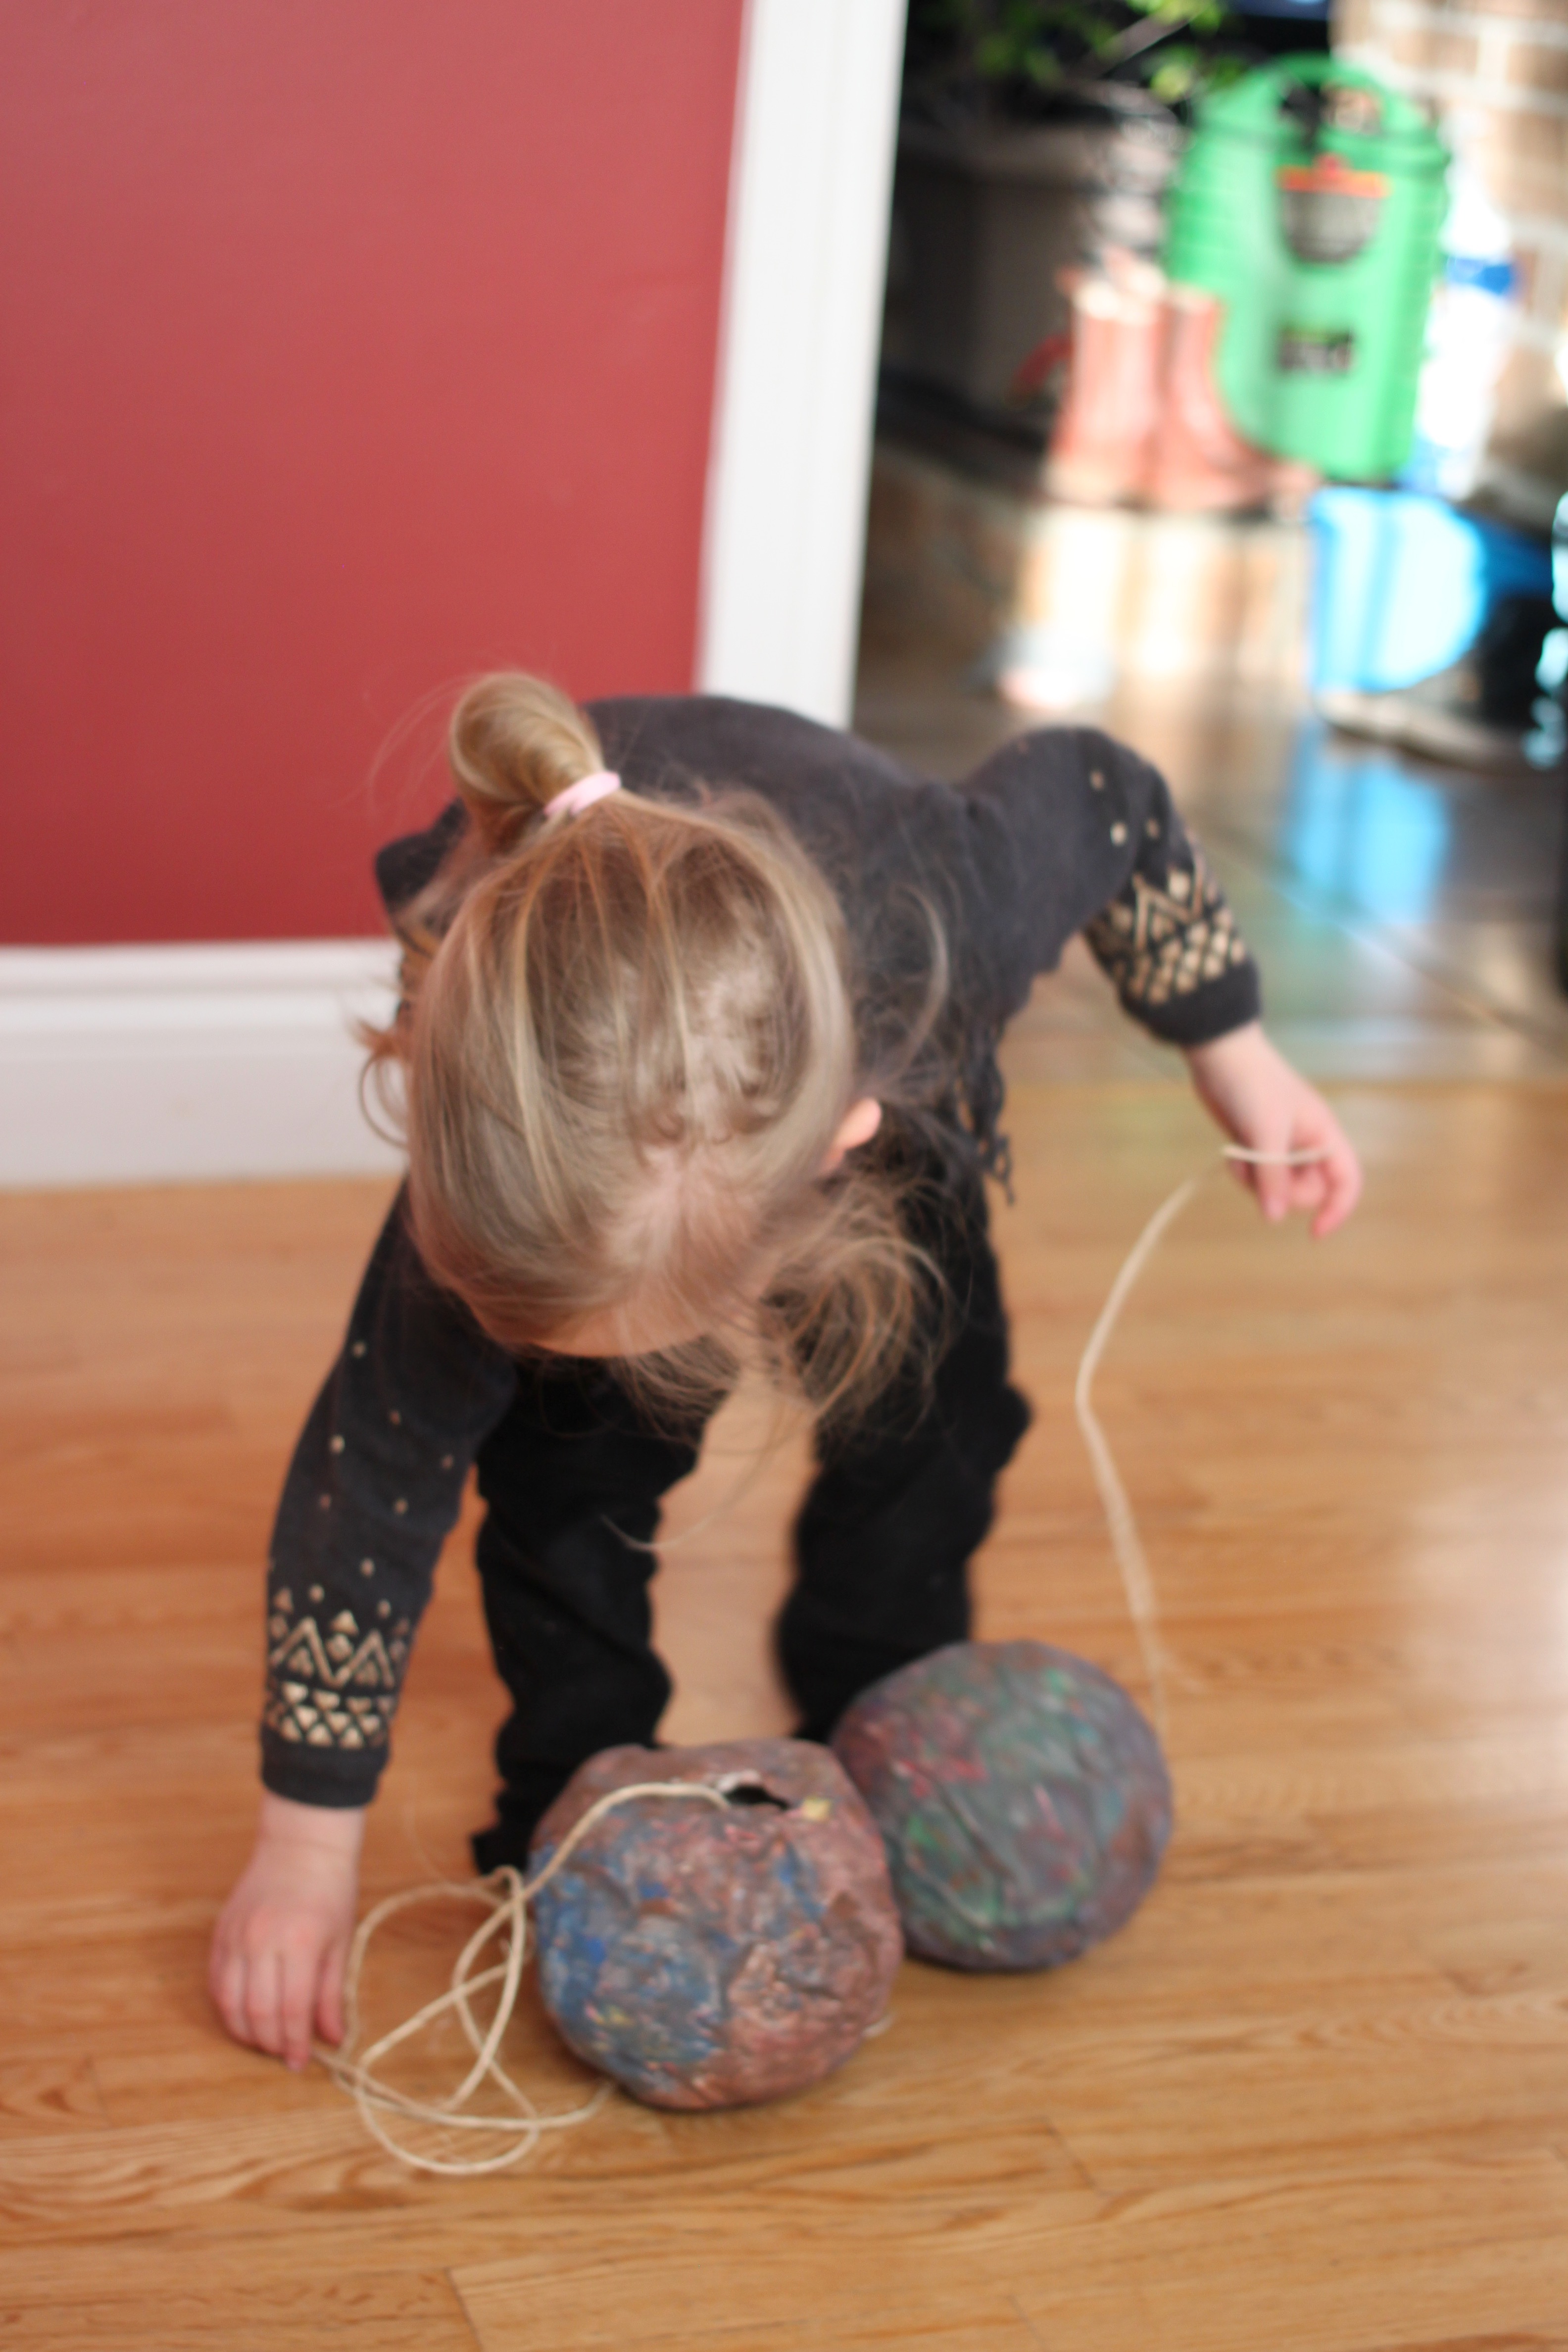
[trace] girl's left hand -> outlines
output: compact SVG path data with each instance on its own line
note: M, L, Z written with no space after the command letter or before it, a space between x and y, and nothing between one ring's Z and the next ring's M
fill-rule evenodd
M1353 1211L1362 1190L1362 1174L1356 1153L1327 1103L1282 1057L1256 1022L1185 1054L1196 1093L1217 1124L1237 1145L1268 1154L1318 1152L1323 1157L1296 1167L1232 1163L1240 1178L1255 1192L1264 1216L1275 1222L1298 1210L1311 1214L1311 1234L1320 1238L1342 1224Z

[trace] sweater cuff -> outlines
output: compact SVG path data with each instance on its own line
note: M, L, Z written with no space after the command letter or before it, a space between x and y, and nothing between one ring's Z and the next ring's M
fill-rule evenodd
M340 1810L361 1809L373 1802L386 1759L386 1748L369 1753L352 1754L336 1748L306 1748L289 1743L265 1727L260 1734L262 1785L268 1792L298 1803Z
M1159 1005L1142 1003L1127 1007L1145 1028L1163 1041L1185 1048L1206 1045L1261 1017L1261 991L1257 967L1248 960L1231 966L1214 980Z

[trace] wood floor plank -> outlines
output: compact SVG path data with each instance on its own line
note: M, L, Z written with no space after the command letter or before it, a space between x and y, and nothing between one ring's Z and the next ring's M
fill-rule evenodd
M28 2168L16 2228L0 2242L5 2295L16 2307L157 2292L166 2263L200 2262L247 2277L261 2294L274 2282L339 2267L363 2273L532 2259L548 2247L563 2264L605 2242L605 2216L614 2216L627 2259L657 2274L659 2245L698 2214L741 2247L807 2248L843 2214L858 2217L845 2241L845 2263L886 2284L873 2242L883 2228L893 2240L940 2237L957 2214L990 2213L995 2231L1089 2219L1106 2200L1085 2186L1049 2136L1007 2128L944 2140L941 2165L906 2129L836 2136L818 2111L804 2114L798 2130L748 2129L743 2118L666 2118L626 2105L614 2108L607 2129L560 2138L528 2168L472 2181L433 2180L336 2139L328 2127L240 2133L245 2189L214 2196L207 2182L218 2135L154 2130L124 2136L118 2158L92 2176L109 2182L114 2208L100 2225L76 2229L72 2216L89 2208L67 2165Z
M1098 2185L1117 2191L1186 2179L1194 2170L1210 2179L1307 2170L1326 2174L1347 2162L1392 2161L1418 2149L1509 2153L1552 2146L1568 2106L1568 2015L1559 1994L1532 1992L1492 1997L1455 1994L1437 2003L1325 2018L1315 2010L1239 2022L1216 2018L1173 2035L1133 2025L1103 2044L1081 2036L1054 2053L1040 2089L1053 2124Z
M243 2347L243 2352L319 2352L321 2345L343 2340L374 2344L380 2352L476 2352L476 2339L455 2288L444 2273L405 2270L364 2274L331 2270L319 2276L277 2276L259 2283L211 2260L195 2265L189 2257L162 2263L153 2275L139 2269L122 2293L107 2296L77 2293L66 2303L17 2306L0 2285L0 2341L32 2352L219 2352L219 2347Z
M1029 2097L1017 2101L1005 2128L960 2112L893 2064L879 2082L868 2064L760 2116L666 2117L619 2101L586 2129L555 2137L515 2176L497 2175L485 2208L563 2214L594 2210L602 2194L659 2219L671 2194L701 2201L707 2183L742 2189L762 2179L793 2208L833 2204L856 2179L868 2200L941 2203L951 2193L1004 2199L1024 2182L1032 2200L1077 2207L1094 2200L1079 2167ZM152 2236L216 2211L231 2232L331 2237L346 2211L416 2214L449 2214L479 2194L474 2184L440 2182L400 2166L368 2138L348 2102L321 2078L269 2080L267 2095L250 2103L236 2065L226 2108L208 2094L182 2115L180 2071L173 2067L163 2119L70 2137L42 2134L0 2139L0 2245ZM136 2077L110 2071L109 2097L132 2104ZM946 2151L936 2182L927 2177L927 2152L934 2143ZM557 2103L576 2105L582 2087L575 2081Z
M731 2259L716 2263L711 2228L694 2211L654 2236L602 2215L603 2228L577 2227L503 2262L455 2267L454 2278L485 2352L540 2352L616 2344L669 2347L688 2337L706 2348L710 2334L721 2346L739 2325L831 2345L899 2344L901 2330L944 2351L967 2325L981 2344L1030 2342L1011 2288L1012 2273L1027 2260L1030 2239L1049 2234L1048 2211L1039 2211L1030 2231L1019 2209L934 2211L858 2202L847 2194L837 2207L805 2215L788 2206L767 2209L735 2200L725 2218ZM636 2273L640 2292L628 2298L626 2278ZM1068 2226L1088 2227L1081 2210Z
M951 2280L942 2288L891 2286L847 2296L832 2273L809 2271L795 2282L794 2293L775 2296L751 2273L725 2296L714 2296L695 2281L681 2284L638 2318L623 2313L607 2326L595 2313L567 2315L552 2298L543 2321L508 2275L463 2279L463 2302L482 2352L542 2352L542 2347L621 2345L649 2352L1038 2352L1043 2341L1010 2296L997 2294L980 2278L966 2287ZM759 2301L777 2316L739 2318L739 2311L753 2312Z

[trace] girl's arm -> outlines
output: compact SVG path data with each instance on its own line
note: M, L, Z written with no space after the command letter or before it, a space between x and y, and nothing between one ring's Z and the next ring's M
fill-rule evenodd
M516 1369L458 1304L432 1286L405 1232L400 1198L382 1232L353 1307L346 1343L307 1422L288 1475L275 1528L268 1577L268 1675L261 1738L264 1793L256 1848L216 1926L209 1975L214 2000L236 2037L303 2066L313 2029L331 2041L341 2037L342 1968L353 1923L364 1815L383 1769L413 1634L427 1600L441 1544L457 1517L473 1454L507 1410L516 1388Z
M372 1801L389 1751L389 1738L414 1636L477 1449L510 1404L517 1385L514 1363L426 1273L405 1227L401 1196L379 1237L352 1312L345 1345L311 1411L291 1461L277 1517L268 1574L268 1678L262 1726L262 1780L271 1793L306 1806L360 1809Z
M1300 1168L1236 1164L1270 1219L1300 1210L1311 1214L1313 1234L1327 1234L1352 1214L1362 1185L1356 1156L1329 1107L1273 1047L1260 1028L1258 975L1232 913L1158 772L1130 749L1094 730L1063 728L1022 736L985 762L965 787L973 877L969 929L990 943L994 1005L1003 1017L1021 1004L1037 972L1053 969L1068 939L1080 929L1130 1014L1162 1040L1184 1049L1198 1097L1225 1132L1244 1148L1277 1158L1294 1153L1322 1155Z

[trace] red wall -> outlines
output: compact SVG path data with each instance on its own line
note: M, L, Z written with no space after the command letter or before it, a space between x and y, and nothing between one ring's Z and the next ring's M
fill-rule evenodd
M429 761L376 757L416 701L479 667L513 662L545 670L580 695L689 685L741 0L0 0L0 243L5 295L1 403L5 851L0 858L0 938L17 943L305 937L378 929L369 849L443 797Z

